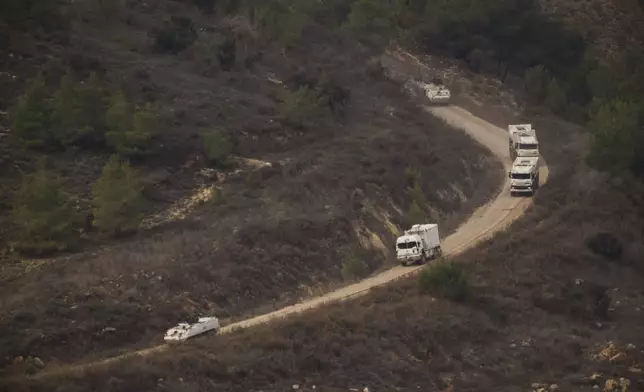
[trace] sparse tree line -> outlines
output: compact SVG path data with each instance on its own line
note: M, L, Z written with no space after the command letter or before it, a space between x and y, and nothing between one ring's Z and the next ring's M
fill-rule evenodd
M35 78L10 112L12 135L27 147L41 151L56 151L70 147L109 150L112 154L102 170L101 177L92 185L92 214L84 215L71 195L64 190L61 180L47 167L44 159L40 161L35 172L24 175L22 183L14 198L13 214L19 237L12 248L23 253L40 254L67 249L74 246L87 230L96 229L106 235L120 235L136 231L143 217L142 208L145 202L141 182L129 161L142 159L150 152L152 139L158 127L158 116L149 104L138 106L130 102L124 92L119 89L109 93L104 83L93 73L83 82L68 73L61 78L55 91L48 87L42 74ZM204 153L211 165L223 167L229 164L233 146L223 129L214 129L204 137Z

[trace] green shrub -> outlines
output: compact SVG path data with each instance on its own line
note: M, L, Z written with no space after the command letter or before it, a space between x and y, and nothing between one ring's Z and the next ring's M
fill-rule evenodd
M43 75L39 74L36 78L29 86L24 94L20 98L17 104L12 110L11 114L12 120L12 126L14 133L29 146L36 147L52 146L57 144L57 139L52 130L53 126L53 120L52 118L54 111L53 105L49 96Z
M251 7L251 19L259 28L262 35L273 42L279 43L282 47L289 48L297 45L300 41L303 30L309 23L309 18L307 14L298 3L281 0L270 0Z
M313 89L306 86L302 86L294 93L284 89L281 93L279 110L282 117L287 123L300 128L304 128L314 125L323 113L323 101L318 92Z
M369 266L361 259L357 257L353 256L347 260L343 263L342 267L341 272L343 279L347 281L361 278L366 277L369 273Z
M592 115L589 122L591 134L591 140L588 161L591 166L617 174L630 171L638 172L644 159L642 155L644 148L644 131L643 127L644 111L644 102L606 101Z
M102 170L102 174L98 181L93 185L93 203L94 225L103 232L113 235L129 232L137 229L143 217L141 210L144 202L141 184L134 171L127 161L122 161L118 156L112 155Z
M22 28L28 27L28 23L33 21L44 22L48 20L57 19L60 17L60 8L64 1L58 0L2 0L0 3L0 25L4 23L13 27Z
M109 130L106 135L108 145L114 149L120 155L131 158L142 156L146 153L150 142L156 130L157 124L157 116L149 104L141 109L136 109L128 103L124 93L121 91L112 96L110 106L106 114L106 123Z
M156 48L161 51L173 54L177 54L190 46L197 38L197 33L191 18L172 16L170 21L166 21L163 28L157 33L155 43Z
M233 150L233 146L227 135L222 129L216 128L207 134L204 138L204 152L209 162L216 166L223 167L228 165L230 156Z
M88 139L95 142L103 140L105 128L106 96L100 81L95 74L91 74L88 80L84 83L74 83L71 77L68 73L61 80L59 89L54 96L54 111L53 120L56 137L62 144L74 144Z
M546 106L554 113L558 115L565 115L568 103L565 91L554 77L548 84L546 98Z
M527 69L524 76L525 86L529 98L532 103L540 104L543 103L547 96L548 90L548 82L550 78L549 74L543 65L540 65Z
M466 273L462 266L453 262L443 259L439 259L425 267L421 273L419 279L419 289L421 293L427 293L458 301L466 300L471 294L471 287Z
M46 170L42 161L34 173L25 176L19 189L14 197L13 216L18 229L19 236L16 249L23 252L39 255L53 251L66 250L75 237L75 227L79 222L79 215L72 205L69 197L63 190L59 180Z

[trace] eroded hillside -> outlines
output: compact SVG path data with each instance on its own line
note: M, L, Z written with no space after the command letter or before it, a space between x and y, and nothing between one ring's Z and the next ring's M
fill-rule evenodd
M296 35L295 26L276 26L266 19L205 13L191 4L173 1L131 2L104 3L85 2L63 9L62 24L29 34L7 27L5 36L12 48L3 54L8 88L3 90L3 110L16 111L19 97L42 70L44 105L62 95L61 79L66 73L77 86L86 86L98 104L89 113L106 110L107 123L93 115L91 132L80 126L60 136L56 122L45 130L32 126L36 114L28 112L26 125L9 116L2 122L8 131L1 140L3 155L3 232L4 256L0 332L4 366L36 355L47 363L107 355L155 341L171 325L196 312L213 313L225 320L284 305L345 281L361 277L390 264L391 242L401 227L422 219L440 220L442 235L448 235L467 214L493 194L501 179L500 166L465 135L451 130L412 104L398 85L386 79L373 57L381 53L310 19ZM42 258L21 255L15 245L23 223L13 219L21 175L35 171L37 158L45 155L48 176L57 175L85 224L72 222L74 239L64 254ZM124 238L97 227L96 183L107 160L115 151L130 158L142 188L141 218L139 232ZM110 113L117 113L119 88L128 101L155 114L155 129L133 128L133 133L118 133L110 128ZM256 10L299 22L292 12L267 3Z

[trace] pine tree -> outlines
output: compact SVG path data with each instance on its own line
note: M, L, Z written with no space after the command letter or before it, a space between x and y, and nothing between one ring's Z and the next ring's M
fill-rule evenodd
M93 185L94 225L102 231L112 234L119 234L137 229L143 217L141 210L143 201L142 188L139 181L129 163L120 159L114 154L103 168L101 178Z
M233 146L224 132L220 129L215 129L204 137L204 146L205 154L210 163L219 166L224 166L228 164L230 154L232 153Z
M28 146L35 147L41 147L54 145L57 141L52 132L52 117L53 109L49 97L43 75L39 74L21 98L12 112L12 127L15 132Z
M64 192L58 179L53 177L45 168L42 160L34 173L25 176L21 186L15 196L14 200L13 215L19 231L19 241L18 246L21 250L39 254L47 251L67 249L73 239L75 224L79 222L79 216L71 204L68 196Z
M106 120L109 130L106 136L109 145L119 154L126 157L136 157L144 154L157 125L156 121L157 117L150 105L135 111L127 101L125 95L122 91L113 96L111 103L106 115Z

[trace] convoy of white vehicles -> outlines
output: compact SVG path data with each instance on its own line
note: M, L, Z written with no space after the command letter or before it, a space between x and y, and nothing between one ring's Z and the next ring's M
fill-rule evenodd
M511 197L520 194L528 194L533 195L539 187L539 165L540 161L539 156L539 144L535 129L529 124L513 124L508 125L509 139L509 152L513 163L508 176L510 180L510 191Z
M421 263L423 264L432 259L442 256L440 237L437 224L415 224L410 229L405 231L403 235L397 238L396 243L396 254L397 260L401 265L405 265Z

